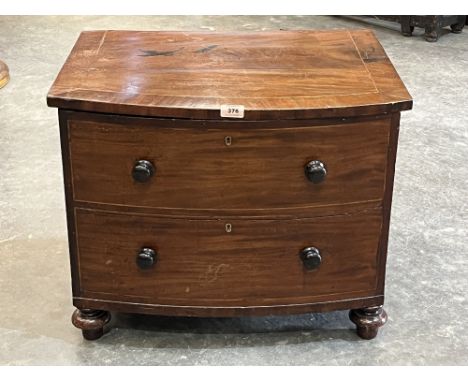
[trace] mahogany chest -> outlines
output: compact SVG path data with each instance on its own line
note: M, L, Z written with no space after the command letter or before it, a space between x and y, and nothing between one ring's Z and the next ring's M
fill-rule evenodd
M59 109L74 306L73 323L87 339L99 339L112 311L165 315L202 316L228 316L290 314L348 309L361 338L372 339L388 317L383 309L386 257L400 112L412 108L412 99L372 31L367 30L299 31L246 33L94 31L82 33L49 92L48 105Z

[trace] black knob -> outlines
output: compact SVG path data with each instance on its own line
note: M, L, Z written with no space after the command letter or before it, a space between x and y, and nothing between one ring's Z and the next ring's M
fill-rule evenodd
M305 169L305 175L307 176L308 180L315 184L322 182L325 178L327 174L327 171L325 166L324 163L318 160L313 160L306 164Z
M143 182L147 182L153 175L155 171L155 169L152 163L146 160L138 160L135 164L132 171L132 176L135 181L143 183Z
M157 254L153 249L149 248L142 248L138 254L136 260L138 267L142 269L148 269L152 267L156 262L157 260Z
M317 248L313 247L306 247L308 248L304 248L300 253L300 256L306 269L310 270L317 269L320 265L322 261L321 257L320 252Z

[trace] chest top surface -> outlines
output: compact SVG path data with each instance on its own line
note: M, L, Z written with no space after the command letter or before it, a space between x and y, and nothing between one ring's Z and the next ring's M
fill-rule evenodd
M372 115L410 109L412 105L411 97L379 42L371 30L338 30L322 31L295 31L251 32L178 32L96 31L82 32L78 40L48 94L48 106L68 109L95 112L147 116L204 119L222 119L220 112L221 105L241 105L245 108L244 120L291 119Z

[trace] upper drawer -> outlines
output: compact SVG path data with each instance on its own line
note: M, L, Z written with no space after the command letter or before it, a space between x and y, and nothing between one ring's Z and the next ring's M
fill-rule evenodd
M75 200L120 205L185 210L238 213L243 215L247 211L297 210L308 208L363 202L379 205L383 195L390 125L390 118L360 122L322 126L278 127L278 123L226 123L219 125L200 122L148 120L124 117L92 120L72 118L68 122L73 191ZM321 161L327 173L322 183L313 183L306 175L305 166L312 161ZM144 182L137 182L131 174L138 160L149 161L154 167L154 173ZM314 172L318 179L323 172L319 167ZM145 172L140 173L144 179Z

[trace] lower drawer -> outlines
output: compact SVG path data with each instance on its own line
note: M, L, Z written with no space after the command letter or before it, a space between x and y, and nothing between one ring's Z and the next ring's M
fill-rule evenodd
M370 296L376 293L378 272L378 250L382 219L381 210L377 209L357 215L346 215L308 219L278 220L193 220L162 218L151 216L108 212L76 208L77 263L79 279L79 297L152 304L161 304L174 306L237 307L270 306L320 302ZM300 253L306 247L315 247L320 252L321 262L317 269L308 270ZM309 255L318 263L317 251L310 251ZM148 248L140 257L143 248Z

